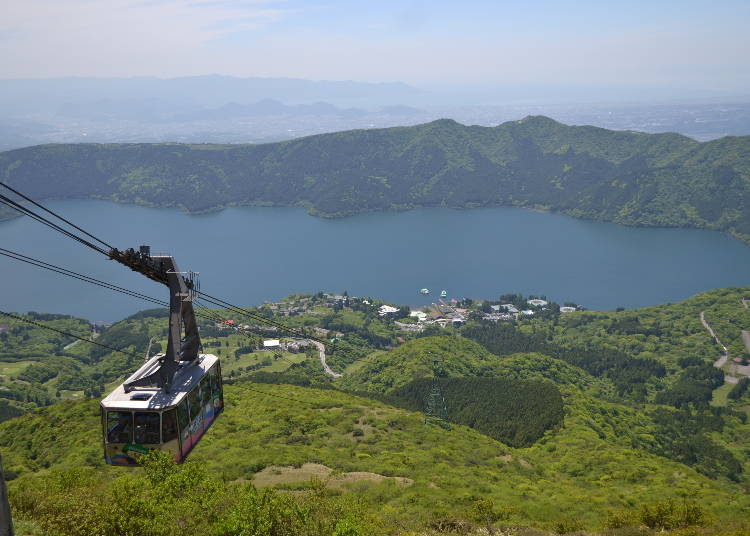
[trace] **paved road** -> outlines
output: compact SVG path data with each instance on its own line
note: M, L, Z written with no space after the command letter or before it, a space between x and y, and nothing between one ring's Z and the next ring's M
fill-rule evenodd
M728 351L727 347L723 345L716 334L713 329L708 323L705 319L705 311L700 312L700 320L703 325L709 332L719 346L723 349L724 353L714 364L715 368L720 368L724 366L728 359Z
M700 312L700 319L704 327L708 330L710 334L724 351L724 354L713 364L717 368L722 368L728 361L728 348L722 344L712 328L705 319L704 312ZM733 374L739 374L743 376L750 376L750 366L740 366L732 363L729 368L729 372ZM743 331L742 336L748 351L750 351L750 333ZM736 384L740 380L736 376L725 374L725 382Z
M77 339L71 343L67 344L69 345L64 346L63 350L67 350L79 342L79 339Z
M325 373L335 378L341 377L343 375L334 371L329 367L326 361L326 357L325 348L324 344L317 341L309 341L318 348L320 361Z

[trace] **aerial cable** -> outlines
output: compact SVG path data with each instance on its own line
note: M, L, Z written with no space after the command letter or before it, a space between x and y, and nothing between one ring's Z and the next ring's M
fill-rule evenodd
M41 216L4 195L0 194L0 202L33 219L79 242L104 255L108 256L108 252L92 243L71 232Z
M325 345L326 341L317 337L309 335L303 331L250 312L219 298L197 291L207 301L215 305L219 306L295 335L302 338L310 339ZM111 253L54 223L30 209L4 195L0 194L0 202L73 239L110 258ZM117 249L49 209L6 184L0 181L0 185L95 240L113 250ZM82 279L93 284L107 285L108 288L157 303L154 299L139 294L120 287L96 280L80 274L64 274L78 279L87 278L92 280ZM55 271L64 269L57 267L51 268L34 264L36 266L45 268ZM212 316L213 321L220 320L219 316ZM18 257L14 260L23 260Z
M324 340L316 337L307 335L303 331L249 312L230 303L200 291L195 292L206 300L215 305L233 310L241 314L263 323L274 326L287 332L325 344ZM105 255L111 257L108 252L39 215L0 193L0 201L20 212L29 216L46 225L51 227L60 232ZM0 182L0 185L4 187L44 210L105 245L111 249L115 248L48 209L4 183Z
M41 216L24 206L4 195L0 194L0 202L37 221L97 251L103 254L107 255L106 251L58 225Z
M115 291L132 297L136 297L164 307L170 307L167 302L103 281L94 278L80 273L15 252L0 247L0 255L63 275L83 281L106 289ZM218 314L211 314L196 312L197 315L206 319L219 322L223 320Z
M282 323L268 319L260 315L253 313L220 299L199 291L198 294L201 294L203 300L226 309L233 312L243 315L260 322L265 323L296 335L301 338L312 340L323 344L327 349L327 341L317 337L309 335L298 329L287 326ZM353 354L342 349L339 349L340 354L345 357L349 357ZM354 359L355 362L366 361L369 358ZM284 360L291 364L297 364L287 359L282 357Z
M142 360L142 356L129 352L117 349L101 343L88 339L83 338L75 335L25 318L0 310L0 314L14 319L34 325L41 328L56 332L60 334L74 338L78 340L102 347L115 352L135 357L140 360Z
M0 314L10 318L31 324L35 326L55 332L85 342L92 344L126 355L135 357L141 360L142 356L129 352L121 350L87 339L75 335L68 332L47 326L38 322L9 313L0 310ZM301 404L312 406L312 404L308 402L294 398L275 394L245 386L244 387L248 390L256 392L263 395L283 399Z
M93 239L102 244L110 249L115 249L111 245L107 243L64 218L58 214L47 208L13 188L6 183L0 182L0 186L2 186L29 202L69 225Z
M0 255L24 263L85 282L97 286L133 297L138 298L168 308L169 304L163 301L132 290L115 285L44 261L3 248L0 248ZM207 320L220 323L225 320L217 313L212 311L207 307L199 305L203 303L196 298L194 301L197 309L203 309L194 311L196 315ZM299 364L282 355L281 359L290 364L290 366ZM269 320L259 315L253 315L252 318L256 318L264 321ZM249 336L246 330L241 330L240 334L249 339ZM273 322L273 326L282 326L286 329L290 329L278 322ZM312 338L302 333L303 338Z
M322 344L325 346L326 342L319 338L307 334L298 329L289 327L282 323L270 320L260 315L254 314L235 306L231 305L227 306L228 302L225 302L217 298L213 302L212 298L207 298L207 294L199 292L205 301L224 307L229 310L256 320L273 326L294 334L301 338L313 340ZM298 364L282 356L282 358L291 365L296 365Z
M60 274L111 290L135 297L163 306L168 307L168 303L149 296L90 277L49 263L2 248L0 248L0 255Z
M236 329L240 335L240 336L246 338L251 343L250 335L246 332L255 330ZM198 307L207 311L211 311L210 309L204 306L198 305L199 301L197 298L194 298L193 303ZM291 365L295 365L299 364L281 355L281 359L285 361ZM217 314L212 312L211 314L215 315L214 320L220 323L225 321ZM195 312L198 314L198 311Z
M0 254L11 259L22 262L82 281L110 290L116 291L132 297L136 297L164 307L169 307L168 303L159 299L106 282L81 273L77 272L25 255L4 248L0 248ZM211 311L207 308L203 307L205 311L196 311L197 315L209 320L220 322L224 320L219 314Z
M218 323L223 323L225 320L218 312L214 311L210 308L205 305L204 306L196 296L193 299L194 310L196 310L196 315L199 311L203 316L210 318L214 320Z
M307 334L302 330L288 326L280 322L269 319L263 316L246 310L238 306L234 305L219 298L214 297L202 291L197 291L204 301L216 305L266 324L276 327L290 333L292 333L302 338L310 339L325 344L325 340Z

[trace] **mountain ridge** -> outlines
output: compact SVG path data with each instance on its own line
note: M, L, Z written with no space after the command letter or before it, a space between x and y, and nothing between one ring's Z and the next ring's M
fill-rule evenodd
M98 199L178 208L197 213L238 205L303 206L316 216L339 217L361 212L434 207L469 208L488 206L514 206L562 213L575 217L637 226L690 227L725 231L750 244L750 136L724 138L702 143L676 133L651 134L610 130L588 126L568 126L543 116L531 116L492 127L466 126L446 118L411 127L353 130L256 145L167 144L57 144L36 146L0 153L0 178L37 199Z

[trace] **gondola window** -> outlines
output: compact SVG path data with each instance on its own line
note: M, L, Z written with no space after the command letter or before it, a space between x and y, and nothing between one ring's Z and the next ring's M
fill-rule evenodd
M132 413L130 412L111 411L107 413L107 442L112 443L127 443L131 442L131 435L133 427Z

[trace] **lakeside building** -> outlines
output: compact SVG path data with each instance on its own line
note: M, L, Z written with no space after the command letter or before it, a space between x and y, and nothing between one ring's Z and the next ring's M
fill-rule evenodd
M378 312L379 316L384 316L398 312L399 309L395 307L383 304L379 309Z

